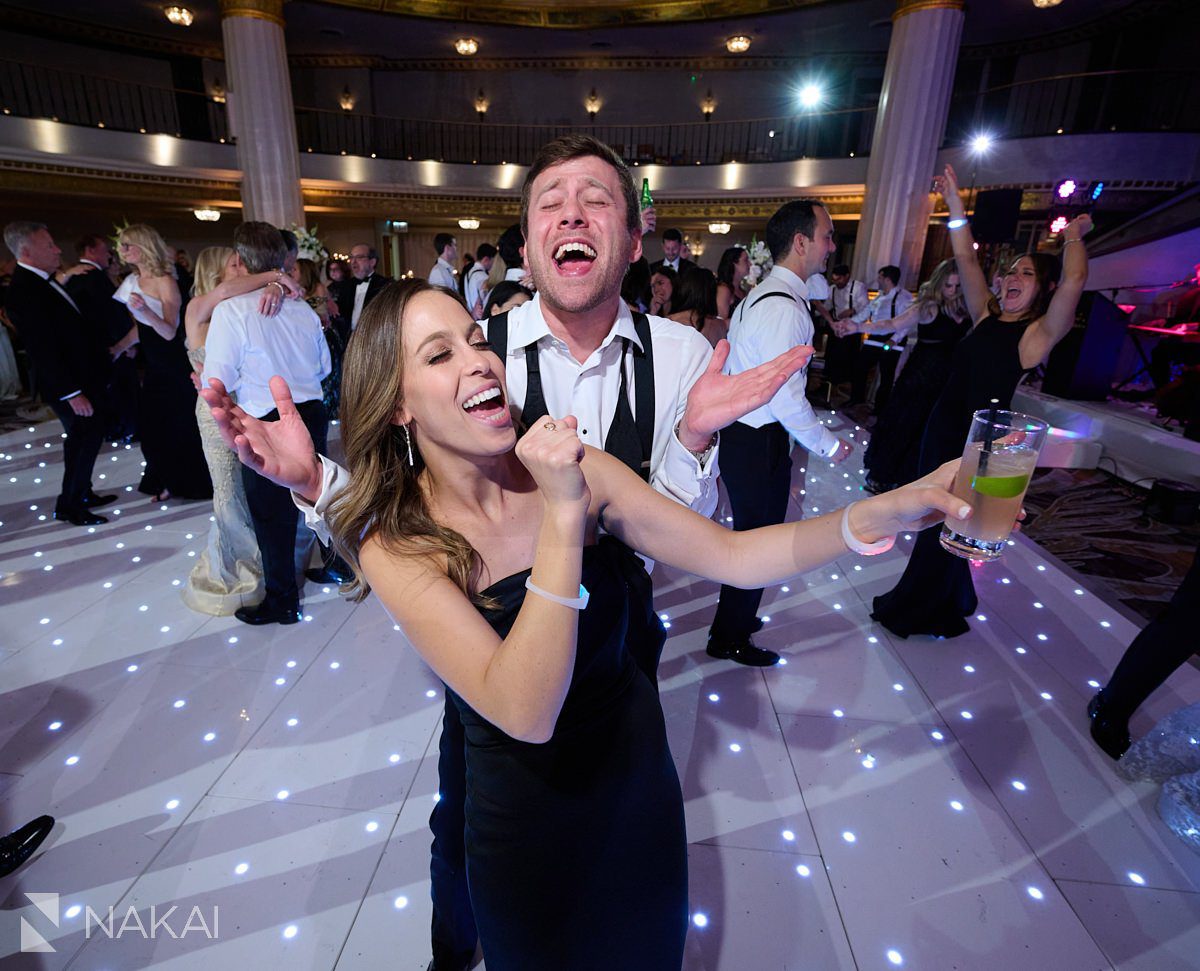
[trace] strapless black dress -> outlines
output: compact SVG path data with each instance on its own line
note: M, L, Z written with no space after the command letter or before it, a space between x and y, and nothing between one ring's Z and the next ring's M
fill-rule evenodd
M467 766L466 819L467 880L488 971L679 971L687 925L686 842L681 788L667 742L663 715L654 686L637 668L625 645L632 558L615 544L604 543L584 549L582 579L591 596L587 609L580 613L576 661L569 690L550 742L538 745L514 740L450 692L464 722ZM500 637L508 635L526 595L527 570L496 582L483 593L499 602L499 609L481 611Z

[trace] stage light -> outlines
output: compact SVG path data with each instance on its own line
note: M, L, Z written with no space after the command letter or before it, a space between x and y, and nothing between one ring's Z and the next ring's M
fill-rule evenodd
M1058 183L1055 189L1055 193L1057 197L1063 200L1069 199L1078 189L1077 183L1072 179L1068 178L1063 180Z
M994 140L990 134L986 133L980 133L972 137L970 144L970 148L973 154L978 155L986 154L992 148Z
M1091 197L1092 202L1096 202L1104 190L1105 186L1105 182L1101 181L1095 184L1092 190Z
M1064 215L1057 215L1051 222L1049 227L1051 235L1056 235L1065 229L1069 222L1068 218Z
M803 108L810 109L817 107L823 101L823 91L816 83L807 83L801 87L798 93L798 100Z

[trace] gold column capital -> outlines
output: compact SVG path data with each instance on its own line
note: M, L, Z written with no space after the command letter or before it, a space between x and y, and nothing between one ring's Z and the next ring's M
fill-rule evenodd
M276 24L281 27L285 26L283 14L283 5L286 0L220 0L220 10L222 20L237 17L244 17L265 20Z
M897 7L891 18L893 22L906 15L924 10L937 9L943 9L962 10L964 6L963 0L897 0Z

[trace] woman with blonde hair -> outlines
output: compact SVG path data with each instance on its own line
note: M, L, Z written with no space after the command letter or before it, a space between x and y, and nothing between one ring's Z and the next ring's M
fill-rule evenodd
M140 402L139 431L146 465L138 490L161 502L173 497L207 499L212 497L212 488L194 415L197 393L192 380L180 321L181 295L174 275L173 260L159 232L142 223L125 227L118 235L118 254L123 264L133 269L112 297L127 305L138 325L138 335L145 371Z
M893 333L898 341L916 328L917 341L900 373L893 391L874 428L863 463L868 473L866 486L869 491L880 492L916 478L921 438L928 418L949 377L954 348L960 338L969 330L967 309L955 260L951 258L942 261L920 288L912 305L894 319L857 324L849 320L838 322L838 334L861 333Z
M183 601L193 610L214 615L231 615L241 606L254 606L263 600L264 590L261 556L251 523L237 456L222 442L209 408L198 399L194 411L213 487L213 521L205 547L192 570L182 592ZM202 250L195 261L192 295L184 314L189 359L197 377L203 372L205 350L204 345L212 313L221 300L262 289L259 311L268 317L277 314L285 297L298 298L303 293L291 279L274 271L248 275L231 247L215 246Z

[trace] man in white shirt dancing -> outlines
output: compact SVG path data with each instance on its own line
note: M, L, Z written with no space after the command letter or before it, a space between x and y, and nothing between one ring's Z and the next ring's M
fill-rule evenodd
M878 367L879 383L874 397L873 412L879 414L886 405L894 383L896 371L904 349L905 336L896 341L891 333L874 333L873 326L864 340L855 360L851 396L848 406L863 404L867 401L867 382L872 368ZM911 306L914 297L899 285L901 273L898 266L890 265L880 268L877 279L878 295L864 308L852 315L849 319L853 325L876 324L897 318Z
M832 222L826 208L812 200L796 200L781 207L767 224L765 238L775 264L770 274L739 304L730 322L728 374L736 375L756 367L788 349L812 343L813 325L805 280L821 270L835 247ZM785 521L791 478L791 437L816 454L840 464L853 452L849 443L836 437L816 418L806 396L806 369L797 372L770 401L722 430L722 475L732 507L735 530L746 530ZM707 644L708 655L757 666L771 666L779 661L778 653L754 646L750 636L762 627L756 615L764 591L723 586Z
M285 300L276 317L266 317L259 313L259 294L249 293L220 302L214 311L206 341L204 383L217 378L231 394L236 393L242 411L264 422L276 422L281 417L268 385L272 376L282 376L291 390L290 401L317 449L325 449L328 417L322 401L321 380L332 370L329 349L318 317L304 301ZM239 608L234 615L243 622L256 625L271 623L290 624L299 622L299 593L293 557L300 518L287 490L243 466L243 478L249 510L262 557L266 596L259 606ZM246 222L235 231L234 242L237 257L250 274L282 269L288 250L278 230L264 222Z
M456 240L452 235L445 233L439 233L434 238L434 248L438 255L437 259L428 276L428 283L444 287L453 291L457 291L457 276L454 264L457 259L457 249Z

